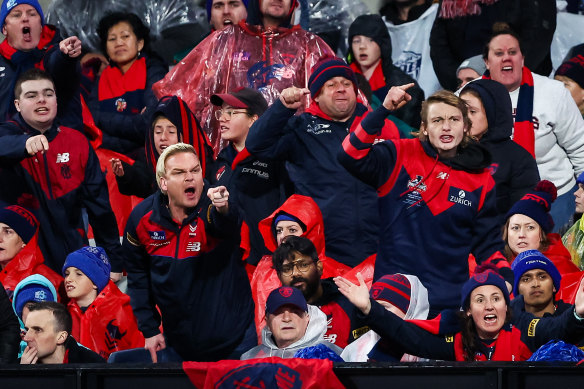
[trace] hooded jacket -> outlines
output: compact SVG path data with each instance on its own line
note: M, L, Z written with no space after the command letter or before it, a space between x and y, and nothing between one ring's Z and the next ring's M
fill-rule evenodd
M38 238L38 229L34 236L18 254L7 264L5 268L0 271L0 281L6 290L11 300L16 292L15 289L18 284L32 275L41 275L45 277L49 280L54 289L60 290L62 296L65 295L62 284L63 280L61 276L45 265L43 256L37 242Z
M0 122L8 120L17 113L14 103L14 87L21 74L34 67L44 70L50 74L54 81L55 87L58 92L58 116L62 124L82 132L83 128L81 106L79 95L80 90L79 86L81 73L77 58L71 58L60 51L58 43L63 39L55 26L44 24L42 28L40 40L36 48L27 52L18 50L9 45L7 38L0 43L0 66L1 70L0 95Z
M16 362L19 348L20 336L18 320L11 305L10 301L2 284L0 284L0 364Z
M382 106L367 116L356 130L347 136L338 155L339 161L350 173L377 189L379 210L382 226L380 233L374 280L386 274L400 273L417 275L428 291L431 309L435 313L446 308L458 308L459 291L469 277L468 257L471 252L479 264L490 259L511 283L513 276L509 266L501 253L503 248L497 217L493 180L486 168L490 163L489 153L477 143L471 142L465 147L459 147L457 155L449 160L441 159L429 142L416 139L406 139L387 141L372 146L380 127L389 111Z
M104 289L99 293L94 301L83 311L74 299L68 302L68 310L72 317L73 323L71 335L81 344L96 352L103 358L107 360L111 353L132 348L139 348L144 347L144 337L138 329L137 322L130 304L130 297L120 291L116 285L110 280Z
M99 79L94 86L87 102L95 123L103 133L103 140L102 147L124 154L142 148L150 118L151 110L157 105L157 99L152 91L152 85L164 77L168 71L167 66L155 56L147 56L143 55L136 59L128 71L124 75L116 64L110 64L102 73ZM148 108L145 112L141 113L144 107Z
M249 87L260 91L270 105L277 99L281 91L292 86L307 87L312 67L322 58L336 55L320 37L295 26L289 28L281 27L268 31L259 26L247 24L243 20L237 25L233 25L212 33L196 47L160 81L153 86L156 96L175 95L180 96L196 114L216 153L223 147L217 123L214 118L213 113L216 107L211 104L210 97L214 94L227 93L239 87ZM251 1L248 10L252 7Z
M391 114L416 129L420 127L421 119L420 115L421 109L421 105L424 100L424 92L415 80L399 68L393 65L392 58L392 48L391 39L387 28L380 15L372 15L362 15L356 18L349 28L348 39L348 44L349 50L347 56L352 69L358 73L362 73L361 69L357 61L356 56L352 49L352 41L354 36L361 35L371 38L380 48L381 60L369 81L375 96L382 102L392 86L399 86L411 83L416 84L406 91L412 98L410 102L403 107ZM379 83L377 87L375 80Z
M253 305L248 280L239 253L239 220L238 209L230 202L228 215L220 215L207 196L203 196L180 225L174 221L167 206L168 198L158 191L135 207L126 226L123 244L128 275L128 292L140 330L146 339L160 333L159 325L161 317L167 344L172 347L186 360L217 360L227 357L242 340L253 319ZM202 193L207 193L208 187L204 186Z
M342 349L324 340L323 337L326 331L327 323L326 315L316 307L312 305L308 305L308 312L310 319L305 333L303 337L289 346L284 348L279 348L276 344L271 331L266 324L262 331L262 343L248 351L241 356L241 360L276 356L282 358L293 358L296 352L305 348L322 344L326 346L340 356Z
M306 113L294 116L296 110L288 109L278 100L253 124L246 140L246 146L250 153L263 160L285 160L290 177L295 187L295 193L312 197L322 212L326 234L326 254L344 264L353 267L375 252L379 231L379 216L376 203L376 194L374 189L348 173L336 159L336 155L345 136L359 126L364 117L369 114L367 108L360 103L356 103L356 108L351 118L344 122L334 121L321 110L314 100ZM378 138L383 139L396 139L400 137L394 123L382 119L383 131Z
M56 122L44 133L51 147L44 154L28 155L25 146L27 139L41 133L26 123L19 113L13 120L0 125L0 177L12 185L0 187L0 199L10 204L18 204L32 211L39 221L39 244L47 265L56 271L60 271L67 255L71 252L88 244L81 210L85 208L95 236L96 244L105 248L112 265L112 272L121 272L123 268L119 235L115 217L110 205L107 185L96 154L86 138L78 131L62 126Z
M378 343L381 338L375 331L370 330L345 347L341 356L346 362L366 362L370 359L377 361L396 361L396 359L389 355L384 355L383 349L378 347ZM403 320L423 320L427 319L429 309L428 294L427 290L421 282L418 277L410 275L404 275L410 283L411 289L409 306ZM406 360L402 357L402 361L418 361L408 357L404 356Z
M27 331L21 317L16 310L16 302L19 294L22 289L28 285L34 284L43 286L51 291L51 298L46 300L57 302L58 300L58 295L56 289L53 285L51 281L44 276L40 274L33 274L20 281L16 286L13 293L12 302L12 306L15 314L17 315L20 326L20 331ZM18 357L21 357L22 353L28 344L22 339L20 343L20 348L19 352Z
M282 205L259 223L258 228L263 238L266 247L270 252L274 252L278 246L275 233L274 220L279 214L284 213L299 219L306 229L301 236L307 238L314 244L319 258L323 265L323 273L322 278L326 278L341 275L349 270L349 267L326 256L324 229L322 215L318 206L311 197L295 194L287 199ZM282 285L273 266L271 255L266 255L259 261L251 281L252 293L255 303L256 328L261 329L265 323L265 304L270 291Z
M492 158L492 162L489 168L495 182L497 205L497 209L502 218L512 206L525 194L534 188L539 181L539 173L535 159L522 147L511 139L513 128L513 121L511 105L509 94L504 86L496 81L485 79L479 79L467 84L461 92L461 96L469 89L479 94L488 120L488 130L480 139L480 144L488 150Z
M182 142L193 146L199 158L204 177L213 183L214 167L213 149L195 117L186 104L181 98L174 96L164 96L158 103L152 116L145 142L145 159L137 159L133 165L122 162L125 174L121 177L115 176L121 194L134 195L144 198L148 197L158 189L155 176L156 166L159 154L155 147L153 125L159 116L164 116L177 127L177 134Z

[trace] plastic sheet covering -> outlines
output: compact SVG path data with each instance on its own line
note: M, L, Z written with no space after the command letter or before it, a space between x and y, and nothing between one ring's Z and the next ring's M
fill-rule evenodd
M584 352L576 346L572 344L568 344L562 341L552 340L539 348L528 360L531 361L550 361L573 362L578 362L584 359Z
M203 41L169 72L165 78L154 85L153 89L157 97L168 95L177 95L183 99L194 113L209 136L211 144L217 153L222 146L217 121L214 117L215 108L210 101L211 94L226 93L240 87L250 87L261 92L269 104L273 103L283 89L293 86L306 88L311 70L321 57L335 55L322 39L298 27L290 28L279 28L271 32L266 32L255 26L249 26L242 23L214 32Z
M582 259L584 252L584 217L579 220L575 222L573 226L563 235L562 240L563 243L570 253L573 263L581 269L579 270L584 270L584 265Z
M49 6L45 15L47 23L56 25L64 36L76 35L82 40L84 47L92 51L99 51L99 39L96 32L97 25L102 16L111 11L123 11L136 13L150 28L152 37L154 42L164 40L167 32L181 26L197 25L200 32L198 36L184 36L192 41L191 48L202 34L209 30L205 9L196 5L194 0L86 0L54 0Z

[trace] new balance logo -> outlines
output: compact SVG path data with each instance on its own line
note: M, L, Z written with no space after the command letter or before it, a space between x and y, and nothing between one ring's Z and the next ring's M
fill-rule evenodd
M57 156L56 163L64 163L69 162L70 156L70 154L68 153L58 153Z
M196 252L200 251L201 247L201 243L199 242L190 242L192 243L188 243L187 246L186 251L189 252Z
M440 179L444 180L448 179L449 175L447 172L439 172L437 176L435 177L438 179Z

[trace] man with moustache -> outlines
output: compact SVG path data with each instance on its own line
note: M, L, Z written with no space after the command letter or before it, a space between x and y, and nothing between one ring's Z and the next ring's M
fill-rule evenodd
M354 307L339 291L332 278L321 279L323 268L322 263L319 259L314 244L307 238L289 235L275 251L272 256L273 265L283 286L289 286L299 289L302 293L308 304L318 306L327 316L327 330L324 336L325 340L340 347L344 348L362 333L368 331L357 318L357 312Z

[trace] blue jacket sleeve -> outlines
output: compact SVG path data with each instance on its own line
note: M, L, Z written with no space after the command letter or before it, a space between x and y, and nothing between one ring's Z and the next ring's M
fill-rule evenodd
M138 322L138 327L146 339L160 333L159 328L161 321L161 317L156 309L154 297L150 285L150 260L146 252L138 239L136 231L139 219L142 215L140 212L140 204L131 214L128 220L125 231L122 246L124 254L124 262L128 277L128 294L131 299L131 305ZM151 197L145 200L146 201L151 201Z
M97 156L91 147L88 142L89 153L85 173L85 178L82 185L83 195L83 203L87 211L90 225L92 226L96 243L105 249L110 259L112 272L121 272L123 269L123 261L120 243L119 232L116 219L110 204L108 190L105 178L101 170Z
M372 186L377 189L383 185L389 178L396 164L397 154L395 146L391 141L387 141L373 145L376 138L380 133L385 123L386 118L390 111L381 106L366 116L353 132L348 135L344 140L342 146L337 155L338 160L341 165L354 176L367 184Z
M22 133L22 131L18 131L11 123L4 123L0 125L0 159L5 160L14 160L19 161L27 157L26 148L26 142L31 135Z
M380 335L382 339L387 339L394 344L398 345L406 353L429 359L450 360L455 360L454 340L450 341L454 337L435 335L430 333L414 324L403 320L391 312L386 310L382 305L371 299L371 309L369 313L365 318L366 323L376 332Z
M278 98L251 127L246 140L246 147L248 151L258 159L267 161L276 159L287 160L294 146L293 136L294 126L293 126L295 110L286 108Z

